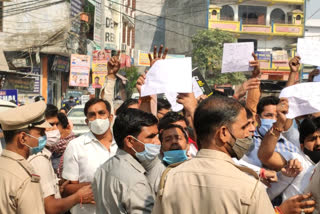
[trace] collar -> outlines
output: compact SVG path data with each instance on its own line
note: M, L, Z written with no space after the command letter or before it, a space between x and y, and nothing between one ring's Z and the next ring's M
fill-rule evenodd
M84 143L85 145L93 142L99 142L100 144L100 141L95 137L91 131L89 131L89 132L85 134L84 139ZM117 143L115 141L113 137L112 141L111 145L113 145Z
M136 169L138 171L143 174L146 172L143 166L131 155L123 150L118 148L116 155L118 155L121 159L125 159L126 161L130 163L130 165Z
M262 142L263 137L258 130L257 128L254 133L253 139L254 138L259 138ZM285 140L283 136L282 137L282 133L281 132L278 140L277 143L285 143Z
M235 164L231 157L225 153L220 151L209 149L201 149L197 154L195 158L205 158L216 159L223 160L229 162L234 165Z
M15 152L4 149L2 152L1 156L9 158L15 160L20 160L18 161L22 160L25 160L25 158L17 153L15 153Z
M52 155L52 152L47 148L45 147L41 152L44 156L48 157L49 161Z

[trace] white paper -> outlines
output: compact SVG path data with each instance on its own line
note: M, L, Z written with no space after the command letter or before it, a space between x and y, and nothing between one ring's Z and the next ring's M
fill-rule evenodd
M182 110L183 109L183 105L178 103L177 104L177 99L178 93L174 92L167 92L169 93L165 93L165 95L167 99L171 105L171 110L175 112L178 112Z
M193 92L195 97L197 98L202 95L203 95L203 92L198 83L195 77L192 77Z
M174 92L168 92L164 94L171 105L171 110L175 112L178 112L182 110L184 105L177 103L177 99L178 93ZM197 98L202 95L203 95L203 92L197 82L195 78L193 76L192 81L193 91L195 98Z
M253 69L254 68L249 66L249 61L253 61L254 59L252 55L254 51L254 43L252 42L248 42L244 43L225 43L224 46L223 52L222 69L221 73L241 72L248 71L252 71Z
M145 84L141 88L141 95L142 97L156 94L172 92L185 93L192 93L192 66L191 57L186 58L168 59L163 60L159 60L151 67L146 76Z
M317 40L299 38L298 40L297 49L298 54L301 58L301 63L312 65L320 66L320 59L319 61L320 55L320 51L319 53L320 47L320 41L315 41Z
M282 90L279 97L281 98L284 97L288 98L289 104L289 111L287 115L286 114L287 118L292 119L299 116L320 112L320 82L312 82L308 83L302 83L291 86L286 88Z

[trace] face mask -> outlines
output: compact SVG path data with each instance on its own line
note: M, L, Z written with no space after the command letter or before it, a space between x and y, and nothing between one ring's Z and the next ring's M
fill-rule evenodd
M161 145L151 144L146 144L135 138L136 137L130 136L132 137L137 141L145 146L145 150L142 152L138 152L133 148L132 148L135 152L135 154L138 160L142 162L145 161L152 161L158 154L159 156Z
M176 163L181 162L187 160L188 160L187 154L186 150L172 150L170 151L164 152L164 156L163 161L164 161L168 164L170 165Z
M320 160L320 152L319 150L313 151L307 150L309 149L304 148L304 152L316 165Z
M271 119L260 119L261 121L261 125L258 129L259 133L263 136L268 132L276 121L277 120Z
M59 141L61 136L59 131L57 128L56 130L48 131L46 133L46 137L47 141L46 145L50 147L52 147L56 145Z
M236 155L237 159L239 160L246 154L253 149L253 145L254 146L252 137L249 137L240 139L236 139L230 131L229 132L230 134L235 141L234 145L232 147L230 143L228 143L232 148L232 149Z
M38 146L36 147L32 147L26 144L23 145L27 145L25 146L29 147L29 155L32 155L42 151L46 144L46 136L42 136L38 138L35 137L31 135L27 134L29 136L38 140Z
M97 119L93 121L89 121L88 125L90 129L93 133L97 135L101 135L105 133L106 133L106 132L109 128L110 124L109 119Z

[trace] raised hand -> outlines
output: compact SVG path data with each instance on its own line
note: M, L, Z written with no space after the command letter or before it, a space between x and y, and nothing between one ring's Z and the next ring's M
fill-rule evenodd
M114 75L119 71L120 67L120 51L118 51L116 56L113 56L108 62L108 75L112 74Z
M281 98L279 104L277 106L277 122L273 125L280 130L284 130L285 125L286 121L287 120L286 115L288 112L289 107L288 100L287 98Z
M249 64L251 67L254 67L254 70L252 72L252 78L258 77L260 73L260 64L257 57L253 52L252 55L254 59L254 61L250 61Z
M154 46L153 57L152 57L150 53L148 54L150 63L150 67L157 61L161 59L165 59L167 55L168 51L168 47L167 49L166 47L164 51L162 55L163 45L161 45L159 49L158 55L157 52L157 46Z
M260 87L260 80L256 78L252 78L250 79L245 82L235 91L234 96L238 101L241 97L242 97L246 95L247 91L251 89L255 89Z
M146 74L141 74L137 80L136 85L137 91L138 89L139 96L141 96L141 89L142 85L144 85L146 77ZM147 71L146 72L147 74Z
M302 59L298 56L296 56L290 60L289 63L290 71L293 72L297 73L299 71L300 65L300 59Z
M309 74L308 78L308 82L313 82L313 78L318 75L320 74L320 70L316 69L315 69Z

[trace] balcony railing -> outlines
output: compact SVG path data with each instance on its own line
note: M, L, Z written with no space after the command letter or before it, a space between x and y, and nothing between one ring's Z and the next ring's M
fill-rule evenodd
M260 25L242 24L242 21L219 21L209 20L209 29L218 29L231 32L247 34L263 35L278 36L284 36L299 37L303 36L303 32L304 28L303 25L287 24L276 24L272 23L271 25Z
M269 2L271 4L291 4L302 5L304 4L304 0L257 0L255 1L265 2ZM238 0L239 3L245 2L245 0Z

